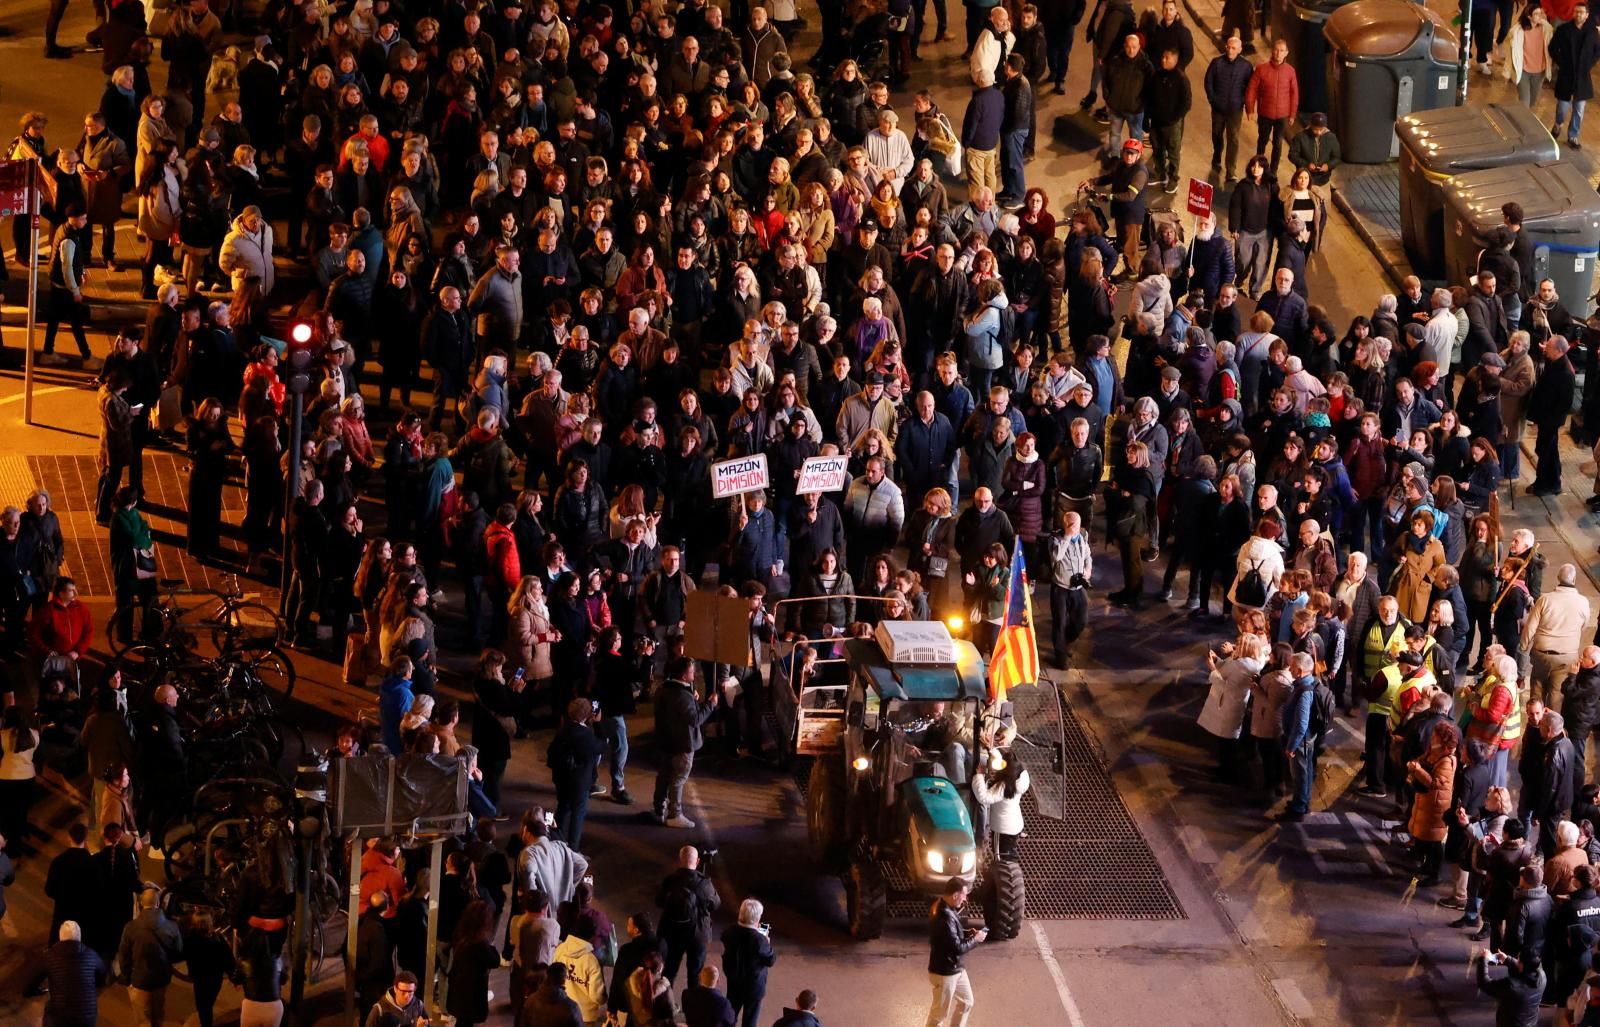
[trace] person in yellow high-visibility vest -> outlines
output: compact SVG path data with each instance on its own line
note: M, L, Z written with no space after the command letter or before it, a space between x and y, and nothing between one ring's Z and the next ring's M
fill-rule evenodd
M1406 670L1420 668L1420 658L1408 650L1402 650L1394 663L1379 670L1369 678L1365 691L1368 707L1366 730L1366 783L1359 790L1361 794L1379 798L1387 796L1390 776L1390 746L1393 727L1399 724L1400 697L1406 684Z
M1524 730L1523 713L1518 692L1517 660L1495 646L1500 652L1486 654L1485 665L1488 671L1470 695L1465 726L1467 740L1479 740L1492 747L1491 766L1491 787L1503 787L1506 780L1510 753L1522 736Z

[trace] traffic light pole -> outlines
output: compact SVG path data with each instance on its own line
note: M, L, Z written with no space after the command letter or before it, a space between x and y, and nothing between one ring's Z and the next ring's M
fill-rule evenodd
M1471 60L1472 29L1471 8L1472 0L1461 0L1460 7L1461 28L1458 61L1458 78L1455 94L1455 106L1465 106L1467 101Z
M39 181L40 173L37 161L29 161L28 214L30 225L29 281L28 288L23 411L25 424L31 425L35 422L33 412L35 363L35 340L38 320L39 266L38 250L40 223L40 200Z
M304 400L303 390L290 389L291 422L289 435L290 443L286 493L284 503L281 589L280 594L280 613L286 620L291 615L290 602L293 571L292 555L292 538L295 503L300 491L302 435ZM292 636L296 625L289 625L289 630Z

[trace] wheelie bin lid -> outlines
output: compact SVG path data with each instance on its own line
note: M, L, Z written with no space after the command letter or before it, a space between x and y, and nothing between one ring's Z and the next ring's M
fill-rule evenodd
M1344 59L1359 61L1419 55L1412 52L1424 35L1432 37L1426 47L1437 62L1454 63L1458 54L1456 37L1440 16L1425 6L1401 0L1357 0L1333 11L1324 27L1324 35L1330 45Z
M1531 165L1509 166L1472 171L1454 176L1444 185L1445 203L1458 217L1481 231L1502 223L1501 205L1514 200L1524 208L1524 230L1547 241L1551 236L1569 236L1574 249L1590 252L1600 243L1600 196L1579 168L1568 162L1549 162Z
M1441 176L1486 168L1557 161L1561 157L1558 145L1542 121L1527 106L1517 103L1439 108L1414 112L1397 119L1395 130L1401 142L1427 172Z

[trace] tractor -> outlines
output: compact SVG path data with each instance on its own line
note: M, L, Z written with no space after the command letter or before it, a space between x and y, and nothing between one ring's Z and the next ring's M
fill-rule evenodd
M770 678L775 714L794 757L811 760L805 787L810 854L825 873L840 876L845 890L849 933L861 941L881 936L891 897L891 878L904 893L937 897L951 878L989 879L981 898L993 938L1013 939L1021 928L1024 900L1021 866L993 858L977 844L977 811L970 785L984 740L985 663L971 642L954 639L942 622L882 622L870 638L827 639L814 643L801 638L778 644Z

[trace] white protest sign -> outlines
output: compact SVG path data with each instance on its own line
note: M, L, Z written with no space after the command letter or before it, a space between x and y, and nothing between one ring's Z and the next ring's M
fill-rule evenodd
M848 458L843 455L809 457L804 461L797 484L796 495L804 495L818 493L835 492L844 487L849 481Z
M769 488L769 476L766 455L758 453L713 464L710 469L714 498L719 499Z

